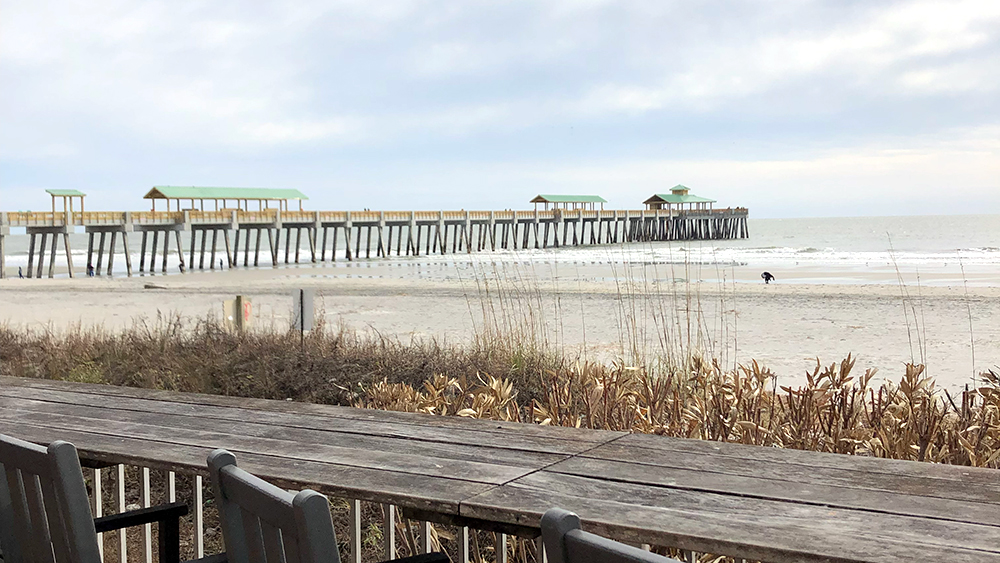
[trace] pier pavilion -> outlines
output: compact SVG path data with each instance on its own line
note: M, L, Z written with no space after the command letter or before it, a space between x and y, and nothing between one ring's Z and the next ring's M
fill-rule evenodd
M670 194L655 194L651 197L643 202L648 210L666 209L670 211L675 204L678 210L684 210L686 204L688 211L701 210L711 210L715 200L691 194L688 187L679 184L670 189Z
M541 194L529 201L535 205L535 209L538 210L538 203L544 204L544 210L550 210L550 204L552 209L581 210L595 210L597 204L600 204L600 209L604 210L604 203L608 202L600 196L592 195L563 195Z
M171 211L171 201L175 202L173 207L175 211L182 211L182 202L190 201L189 210L205 211L205 200L214 203L214 211L236 210L250 211L251 202L255 202L256 211L271 209L272 201L278 210L289 211L289 201L298 201L299 210L302 211L302 202L309 198L297 189L253 188L165 186L155 186L144 197L152 202L152 211L156 212L156 202L164 199L166 203L166 211ZM235 202L235 207L227 207L228 202Z
M87 195L79 190L71 189L46 189L45 191L51 196L52 202L52 213L57 213L57 199L62 199L62 211L68 213L72 214L74 211L73 205L74 199L79 199L79 212L84 212L84 199Z

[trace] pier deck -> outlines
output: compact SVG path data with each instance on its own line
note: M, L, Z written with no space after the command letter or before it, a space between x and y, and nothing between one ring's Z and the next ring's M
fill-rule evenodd
M1000 525L995 517L1000 503L1000 479L994 470L777 449L653 436L284 402L0 377L0 423L5 433L42 443L62 438L74 442L85 460L203 474L206 453L219 446L233 451L246 469L288 487L311 487L335 496L399 506L408 518L443 522L529 537L535 535L541 513L555 505L580 513L586 529L622 540L778 563L795 561L896 563L922 561L1000 562ZM360 546L360 531L352 530L351 546Z
M227 267L255 267L263 265L277 266L282 260L281 248L284 241L283 263L299 263L303 241L308 247L307 261L318 262L335 259L339 250L346 260L391 256L457 253L655 241L736 239L749 237L746 208L684 210L626 210L440 211L293 211L274 209L257 210L109 212L105 211L23 212L0 212L0 277L5 277L4 240L12 228L24 228L30 237L27 276L41 278L48 259L48 277L54 277L58 238L62 236L66 266L71 278L74 272L68 235L82 226L89 235L87 265L94 265L96 275L111 274L117 247L125 255L127 275L133 274L131 252L137 249L134 240L130 248L129 235L140 235L138 272L150 271L167 271L167 256L175 252L182 271L194 269L216 268L217 253ZM187 232L188 245L185 249L181 232Z

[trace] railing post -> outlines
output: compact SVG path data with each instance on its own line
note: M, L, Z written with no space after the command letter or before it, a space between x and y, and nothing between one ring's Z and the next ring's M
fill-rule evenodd
M395 506L391 504L383 504L383 533L384 561L395 559L396 555L395 540Z
M144 559L146 563L152 563L152 524L145 524L143 527L142 541L144 554ZM150 499L150 471L148 467L142 467L142 477L141 481L142 491L142 504L143 508L147 508L151 506Z
M350 543L351 563L361 563L362 555L361 518L361 511L360 500L350 500L350 529L351 538Z
M117 467L117 474L116 485L117 495L118 513L124 513L126 508L125 495L125 466L120 463ZM127 554L126 533L126 529L119 529L119 559L120 563L127 563Z
M195 515L194 517L196 558L200 558L204 557L204 517L203 510L204 506L203 493L203 479L201 475L195 475L194 493Z
M92 514L94 518L99 518L103 516L103 494L102 475L100 467L93 470L93 495L91 501ZM98 533L97 536L99 553L103 561L104 549L103 533Z

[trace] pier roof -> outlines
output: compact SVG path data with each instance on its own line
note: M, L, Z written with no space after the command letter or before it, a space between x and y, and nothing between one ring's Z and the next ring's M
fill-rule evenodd
M213 200L217 199L244 200L305 200L309 198L297 189L251 188L175 186L155 186L144 197L144 199L206 199Z
M56 197L84 197L87 195L79 190L71 189L45 189L46 193Z
M686 194L678 194L673 193L669 194L655 194L643 202L644 204L661 203L677 204L696 203L715 203L716 200L699 196Z
M608 203L605 199L599 196L593 195L563 195L541 194L530 200L530 203Z

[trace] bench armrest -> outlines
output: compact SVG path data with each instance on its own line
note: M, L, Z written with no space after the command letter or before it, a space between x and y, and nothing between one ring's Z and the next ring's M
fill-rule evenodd
M177 502L107 516L94 519L95 530L99 533L106 532L140 525L158 523L159 551L159 563L179 563L180 557L179 553L180 533L179 529L180 519L188 513L188 508L186 504Z
M402 558L398 558L386 563L450 563L450 559L446 553L442 552L432 552L430 553L423 554Z

